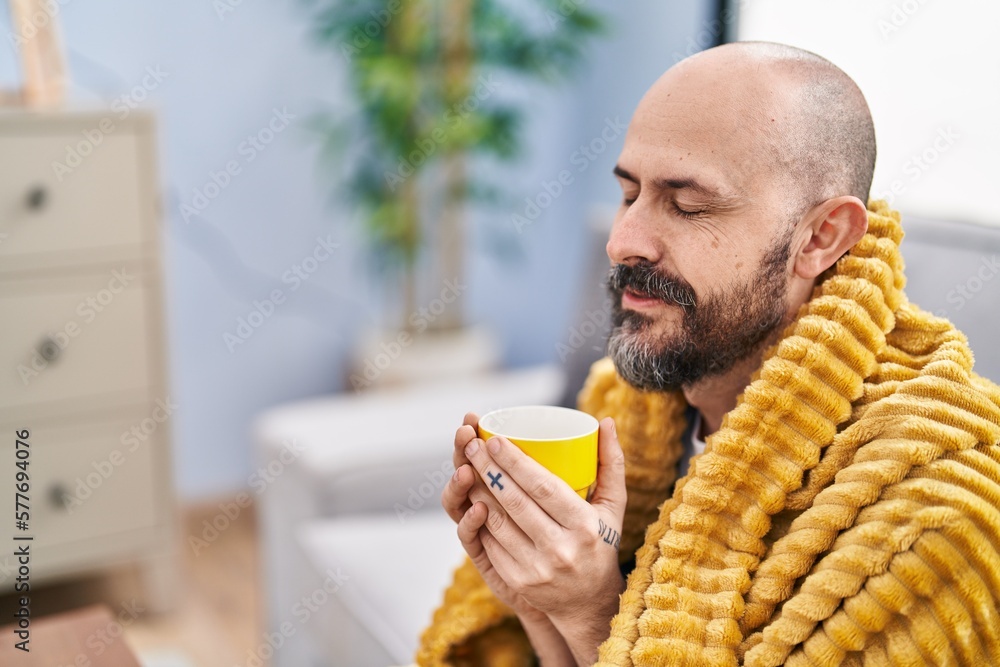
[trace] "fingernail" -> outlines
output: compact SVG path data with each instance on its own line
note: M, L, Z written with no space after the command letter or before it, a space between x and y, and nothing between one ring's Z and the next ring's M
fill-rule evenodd
M478 451L479 447L479 439L473 439L467 446L465 450L466 455L471 457Z
M459 477L459 469L456 469L455 473L454 473L452 478L454 481L458 481Z
M488 440L486 444L488 449L491 454L498 454L500 447L500 443L499 438L493 437Z

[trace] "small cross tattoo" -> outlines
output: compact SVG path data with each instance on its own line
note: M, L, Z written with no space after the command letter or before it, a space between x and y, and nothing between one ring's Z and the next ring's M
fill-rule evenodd
M491 481L490 487L498 486L500 491L504 489L503 485L499 481L499 480L503 473L497 473L494 477L494 474L489 472L486 474L490 477Z

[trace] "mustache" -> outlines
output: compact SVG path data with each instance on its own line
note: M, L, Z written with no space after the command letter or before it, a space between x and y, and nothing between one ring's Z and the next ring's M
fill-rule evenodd
M695 308L696 300L694 290L691 285L679 277L672 276L659 270L652 263L642 260L633 265L621 264L614 265L609 272L607 280L608 287L618 298L627 289L667 302L675 303L687 310Z

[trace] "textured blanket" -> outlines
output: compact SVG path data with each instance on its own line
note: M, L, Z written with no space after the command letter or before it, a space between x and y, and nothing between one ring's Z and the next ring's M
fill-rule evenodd
M1000 665L1000 388L973 373L973 358L964 335L949 322L918 309L905 297L899 214L880 202L871 202L868 233L821 278L811 298L770 349L743 394L683 479L674 480L685 423L685 402L681 393L640 392L619 379L609 358L596 362L579 397L579 407L599 418L613 416L626 458L628 501L619 557L637 560L599 653L600 666L689 665ZM418 665L532 665L536 660L515 615L494 597L467 558L423 634L417 657Z

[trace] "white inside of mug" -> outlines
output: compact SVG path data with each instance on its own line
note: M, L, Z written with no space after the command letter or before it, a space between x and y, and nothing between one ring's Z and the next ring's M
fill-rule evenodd
M592 433L598 429L598 420L585 412L558 406L519 406L495 410L481 417L479 423L480 427L494 434L509 438L535 440L561 440L579 437Z

